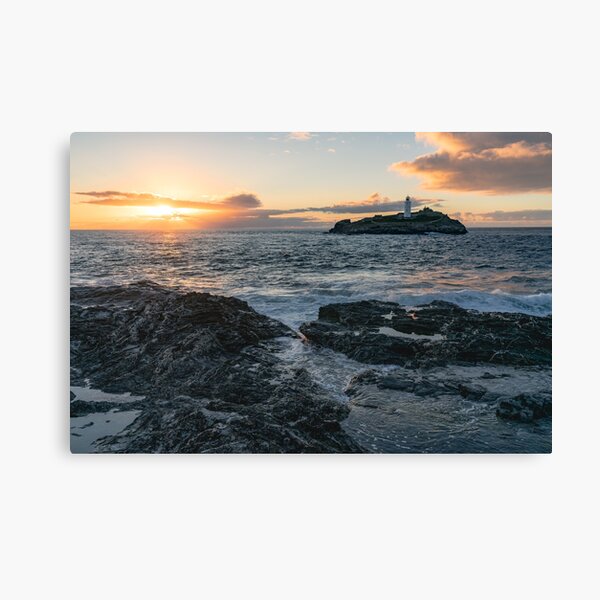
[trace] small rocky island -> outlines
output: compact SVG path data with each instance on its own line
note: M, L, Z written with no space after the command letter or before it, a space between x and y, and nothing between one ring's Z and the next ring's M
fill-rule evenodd
M426 207L419 211L411 214L411 200L408 196L405 201L405 211L394 215L376 215L353 222L349 219L338 221L329 233L352 235L359 234L424 234L429 233L466 234L467 230L461 222L441 212Z

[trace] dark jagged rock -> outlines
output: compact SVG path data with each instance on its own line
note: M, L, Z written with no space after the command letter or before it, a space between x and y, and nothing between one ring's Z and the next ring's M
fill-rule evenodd
M288 369L277 356L277 337L297 335L282 323L257 313L241 300L202 293L181 293L148 282L100 288L72 288L71 293L71 362L72 384L88 383L91 387L110 392L144 395L140 416L121 433L98 441L97 450L109 452L355 452L363 450L341 428L340 423L349 413L348 407L331 398L303 369ZM76 412L92 407L75 405Z
M117 452L207 453L338 452L357 452L363 450L342 431L339 423L348 416L349 408L323 396L323 390L314 384L306 371L298 371L293 375L293 379L264 392L263 401L245 405L221 401L216 398L194 398L179 395L170 401L156 401L149 404L135 422L120 435L104 439L100 445L101 449Z
M363 234L424 234L429 233L460 234L466 234L467 230L461 222L441 212L432 210L427 207L422 210L414 213L412 217L405 219L402 213L390 216L377 215L373 217L364 218L354 222L349 219L338 221L329 233L350 235Z
M552 401L551 394L547 393L535 394L528 394L524 393L514 397L503 397L499 399L498 406L496 413L500 418L523 422L531 422L542 418L551 416L552 412Z
M97 401L85 401L76 399L70 402L70 417L78 417L99 412L106 412L112 410L122 411L137 410L143 407L143 401L125 402Z
M482 386L450 377L451 369L442 370L438 368L433 370L398 369L391 373L385 374L372 369L360 373L352 378L345 392L351 397L355 396L366 386L374 386L379 390L390 390L423 398L434 399L444 396L453 396L459 399L465 399L471 402L480 402L496 403L500 395L493 392Z
M193 386L198 374L221 363L223 359L233 357L245 347L280 336L295 335L288 327L256 312L241 300L202 293L181 294L148 282L137 284L99 288L72 288L71 293L71 339L72 383L88 378L90 387L118 393L135 390L142 394L163 386L182 385Z
M457 389L460 395L464 398L472 400L478 400L484 397L486 393L486 389L484 387L476 385L469 383L460 383Z
M451 362L468 364L483 363L514 365L549 365L551 361L551 317L539 317L516 313L485 313L464 309L451 303L436 301L418 308L408 309L392 302L363 301L354 303L332 304L320 308L318 321L303 324L300 330L311 342L343 353L355 360L366 363L430 366L441 365Z

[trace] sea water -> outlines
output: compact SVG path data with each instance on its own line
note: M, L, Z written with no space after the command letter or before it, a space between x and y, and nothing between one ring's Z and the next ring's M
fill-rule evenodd
M241 298L258 311L278 319L293 327L317 317L319 307L329 303L373 299L418 305L441 299L469 308L485 311L520 312L536 315L551 314L551 229L526 228L497 229L472 229L467 235L328 235L320 231L222 231L165 232L75 231L71 233L71 285L105 285L134 282L144 279L186 290L202 291Z

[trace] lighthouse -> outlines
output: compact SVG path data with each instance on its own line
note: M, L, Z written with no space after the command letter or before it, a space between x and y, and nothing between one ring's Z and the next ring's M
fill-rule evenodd
M404 218L406 219L411 218L411 200L410 196L407 196L404 203Z

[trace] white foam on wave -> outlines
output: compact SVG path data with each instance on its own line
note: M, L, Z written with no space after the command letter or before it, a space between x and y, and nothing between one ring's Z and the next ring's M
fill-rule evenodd
M395 302L406 307L418 307L436 300L448 301L464 308L487 312L523 313L538 316L546 316L552 313L552 293L531 294L527 295L513 294L499 290L488 292L473 290L431 291L423 292L415 291L398 293L392 289L353 290L349 289L335 298L314 292L309 289L304 293L291 296L276 296L258 293L238 295L257 311L279 320L296 329L304 322L316 319L320 307L332 303L353 302L363 300L379 300ZM388 319L391 314L381 315Z
M543 293L526 295L518 294L513 294L499 290L488 292L469 290L435 292L420 294L402 294L396 295L392 294L387 298L400 304L417 306L427 304L433 301L438 300L450 302L467 309L472 309L484 312L498 312L523 313L538 316L544 316L552 314L552 293Z

